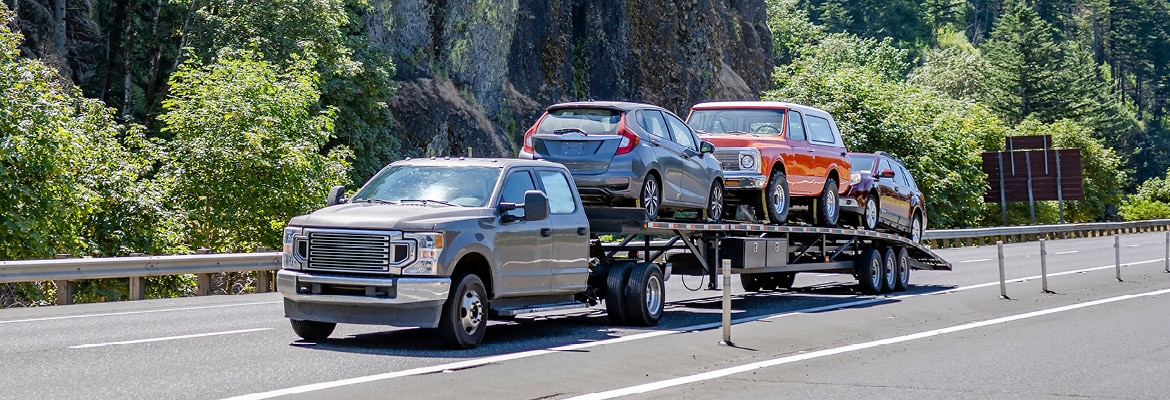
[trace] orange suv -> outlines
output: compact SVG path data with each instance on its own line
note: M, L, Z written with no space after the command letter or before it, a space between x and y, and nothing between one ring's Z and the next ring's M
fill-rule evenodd
M848 191L851 165L839 130L830 114L820 109L792 103L759 101L701 102L693 106L687 119L687 124L700 133L702 140L716 144L714 155L724 171L726 211L733 213L737 205L750 205L756 213L756 217L780 224L787 222L791 205L807 206L814 225L835 226L841 213L840 196Z

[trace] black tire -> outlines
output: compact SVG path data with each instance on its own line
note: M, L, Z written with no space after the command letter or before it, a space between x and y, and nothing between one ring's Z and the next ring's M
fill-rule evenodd
M882 288L882 258L878 250L871 248L865 248L855 262L855 269L857 278L859 281L859 289L862 293L870 295L875 295L880 293Z
M484 336L486 330L488 317L488 307L486 303L486 290L481 279L472 273L455 277L452 288L444 305L439 324L439 333L444 345L454 349L473 349L478 345Z
M765 280L762 274L739 274L741 285L744 291L751 292L758 292L762 290L762 286Z
M883 252L882 273L883 271L882 293L889 293L893 292L897 282L898 270L898 262L896 249L893 247L887 247Z
M828 178L817 202L817 214L816 219L817 225L828 227L836 227L840 215L839 195L838 191L839 187L835 178Z
M880 200L877 193L872 192L868 195L865 207L863 209L863 213L860 217L860 224L863 229L872 230L876 230L880 219Z
M630 275L631 269L631 264L624 263L612 265L607 274L605 300L606 308L611 324L618 325L622 325L626 324L626 316L624 290Z
M724 187L721 181L717 180L712 183L707 202L706 213L710 222L719 222L723 220L724 215Z
M665 303L665 289L662 272L658 265L653 263L636 264L630 271L625 293L625 314L626 324L643 327L654 326L658 324L663 314Z
M783 272L779 273L772 273L775 283L775 289L781 289L788 290L792 288L795 280L796 273L786 273Z
M659 217L661 209L662 195L662 186L656 175L652 174L648 174L645 179L642 186L639 197L640 206L646 211L648 221L656 221Z
M769 219L772 223L782 225L786 223L791 205L791 196L785 173L777 170L772 173L769 178L764 197L763 206Z
M893 290L899 292L907 290L909 286L910 270L911 270L910 263L909 252L904 248L900 248L897 253L897 263L899 270L898 277Z
M300 320L290 319L291 325L294 332L300 337L306 340L313 341L321 341L327 339L336 327L336 323L330 323L315 321Z

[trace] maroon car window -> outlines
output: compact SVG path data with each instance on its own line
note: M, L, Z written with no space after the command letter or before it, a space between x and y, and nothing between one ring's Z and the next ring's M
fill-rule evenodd
M900 183L904 186L908 188L913 188L912 180L908 172L901 164L896 165L896 174Z
M676 142L689 149L696 151L698 151L698 147L691 131L686 124L672 115L665 115Z
M641 117L639 123L642 127L644 129L652 135L664 139L671 140L664 120L661 113L655 110L644 110L639 113Z
M803 118L801 113L795 111L789 112L788 125L788 139L797 140L807 140L804 128Z
M815 116L810 116L807 121L808 123L809 136L812 141L820 143L831 144L835 143L835 139L829 122L827 119Z
M621 112L616 110L604 109L576 108L550 110L537 127L537 133L552 133L579 130L589 134L617 134L617 130L621 117Z

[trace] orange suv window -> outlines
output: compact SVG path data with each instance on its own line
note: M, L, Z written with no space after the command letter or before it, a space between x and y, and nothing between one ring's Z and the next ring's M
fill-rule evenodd
M836 142L828 120L817 116L810 116L808 120L809 133L812 141L821 143L832 144Z

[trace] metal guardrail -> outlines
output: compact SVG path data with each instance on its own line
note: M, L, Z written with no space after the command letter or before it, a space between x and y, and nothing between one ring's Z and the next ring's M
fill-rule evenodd
M130 278L130 299L135 300L144 298L145 290L143 277L195 274L197 278L197 295L208 295L210 286L209 275L213 273L255 271L258 279L257 290L264 293L272 290L272 272L280 268L282 252L261 252L254 253L211 254L52 259L40 260L0 261L0 284L21 282L54 281L58 288L57 304L70 304L72 300L72 281L93 279ZM923 241L928 243L932 249L991 244L997 241L1016 242L1075 237L1094 237L1115 234L1170 230L1170 219L1142 221L1045 225L960 229L930 230L924 233Z

